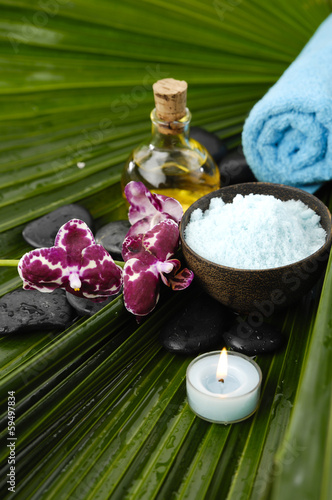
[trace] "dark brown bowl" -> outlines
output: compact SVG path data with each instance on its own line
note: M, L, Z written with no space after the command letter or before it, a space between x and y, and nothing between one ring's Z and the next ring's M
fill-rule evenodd
M326 266L331 245L331 215L327 207L316 197L300 189L277 184L255 182L228 186L205 195L188 208L183 217L180 226L180 232L183 254L188 267L194 272L195 278L208 294L223 304L237 311L246 313L259 310L272 311L287 306L296 301L309 291L318 280ZM317 251L308 257L290 265L269 269L255 270L237 269L216 264L200 256L189 247L184 238L184 232L192 213L195 209L200 208L204 211L209 207L210 200L215 197L221 197L225 203L230 203L237 194L246 195L251 193L271 195L283 201L292 199L300 200L317 213L321 218L320 222L327 234L326 243Z

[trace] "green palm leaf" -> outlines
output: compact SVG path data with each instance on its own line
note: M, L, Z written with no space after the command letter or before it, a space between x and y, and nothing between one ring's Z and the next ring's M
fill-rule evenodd
M265 379L259 411L249 420L230 426L220 426L199 420L189 409L185 391L185 370L192 358L168 354L157 341L161 325L200 291L194 288L177 294L164 293L155 312L140 327L125 310L121 296L92 318L81 318L64 332L34 332L0 340L1 379L0 392L2 415L0 459L2 498L8 497L7 401L8 391L16 391L16 499L124 499L163 498L281 500L294 496L310 500L331 497L331 319L330 307L332 270L329 264L321 294L321 283L294 308L268 318L283 330L288 342L283 352L258 358ZM99 226L127 215L119 184L122 166L132 148L149 133L149 113L153 106L151 84L166 75L189 81L188 105L193 114L193 122L218 134L231 147L238 146L243 123L252 106L282 74L330 11L330 2L322 0L271 0L218 0L211 2L191 0L94 1L78 0L0 0L0 180L0 258L16 259L30 249L20 234L26 223L66 203L79 202L91 211ZM0 296L21 285L15 268L0 268ZM330 185L318 194L331 208ZM85 161L85 169L77 168L78 161Z

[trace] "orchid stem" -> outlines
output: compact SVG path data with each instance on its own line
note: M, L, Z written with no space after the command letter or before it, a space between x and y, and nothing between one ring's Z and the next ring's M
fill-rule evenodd
M4 266L11 267L17 267L20 260L0 259L0 267L6 267ZM121 261L115 261L116 264L123 268L123 267L125 263Z
M19 260L1 259L0 260L0 267L17 267L19 262ZM123 268L125 263L122 261L115 261L116 264Z
M14 260L0 259L0 266L17 267L19 262L19 260Z
M124 267L125 263L124 261L120 261L114 260L115 264L121 267L122 268Z

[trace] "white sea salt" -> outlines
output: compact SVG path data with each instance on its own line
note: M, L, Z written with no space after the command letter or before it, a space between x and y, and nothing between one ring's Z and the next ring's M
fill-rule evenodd
M195 209L185 230L185 239L187 243L196 253L212 262L229 267L241 269L265 269L278 267L290 264L305 258L315 252L325 243L326 233L320 223L320 217L311 209L300 200L282 201L270 195L249 194L245 196L238 195L234 198L232 203L224 203L221 198L212 198L208 209L204 212L200 209Z

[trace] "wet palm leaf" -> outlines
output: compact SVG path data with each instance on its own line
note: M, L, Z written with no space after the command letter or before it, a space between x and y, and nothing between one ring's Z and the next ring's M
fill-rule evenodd
M156 311L139 327L125 310L120 296L91 319L80 318L64 332L34 332L0 340L1 378L1 477L2 499L8 494L7 401L8 391L16 391L16 499L124 499L180 498L245 500L297 498L322 500L331 496L331 311L331 270L329 265L321 295L321 283L295 307L268 318L282 329L288 342L282 353L257 358L265 377L260 407L252 418L232 426L219 426L197 419L188 407L185 391L185 370L192 358L172 355L163 350L158 340L160 326L198 292L195 288L176 294L164 294ZM217 133L231 147L239 144L243 122L251 107L281 75L330 11L329 1L272 0L212 1L121 0L87 2L83 0L0 0L1 11L0 30L0 244L1 258L17 258L30 249L20 235L24 224L68 202L79 202L90 209L99 226L127 215L118 182L127 153L149 133L149 113L153 105L151 84L158 79L169 76L189 81L188 105L193 113L193 122ZM14 268L0 268L0 295L21 285ZM318 193L330 207L330 185ZM77 168L78 161L85 161L85 169Z

